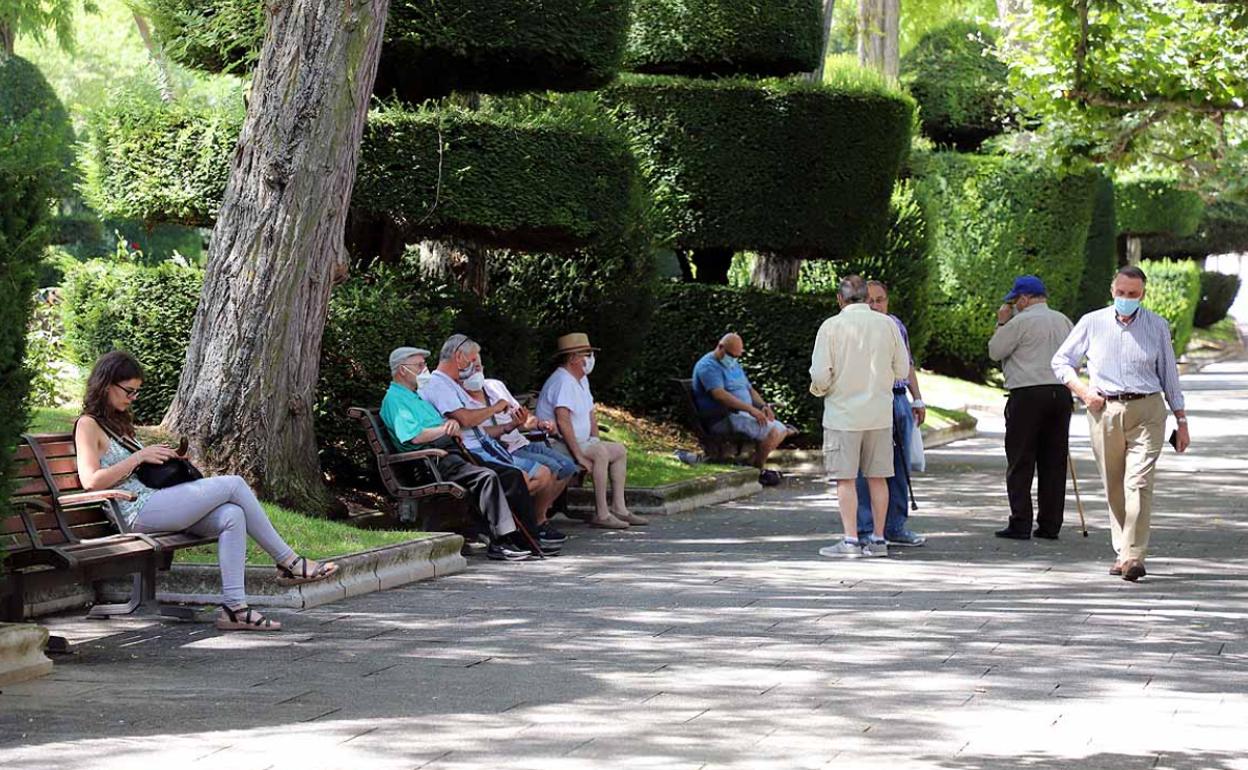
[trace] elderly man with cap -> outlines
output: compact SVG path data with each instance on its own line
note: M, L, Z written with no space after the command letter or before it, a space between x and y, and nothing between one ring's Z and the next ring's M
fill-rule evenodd
M599 349L591 346L585 332L562 335L557 341L556 367L541 389L536 408L538 419L552 422L557 426L559 437L554 446L567 454L591 474L595 495L595 514L589 524L600 528L619 529L648 524L648 520L629 511L625 503L627 460L626 448L621 444L600 440L595 404L589 385L589 376L595 365L595 354ZM610 483L612 502L608 507L608 479Z
M465 456L459 439L463 429L454 419L446 419L417 393L418 380L428 374L425 362L429 352L420 348L400 347L391 352L389 359L392 380L383 400L381 416L393 443L403 452L432 448L442 453L435 463L443 480L455 482L467 489L476 508L488 521L491 537L487 555L491 559L513 561L527 559L536 554L534 546L517 527L518 516L510 504L502 481L494 470L474 464L470 456ZM519 522L533 532L536 527L530 516L527 522L520 511Z
M778 471L764 469L767 458L784 440L796 432L777 419L771 407L751 384L740 363L745 344L738 334L729 332L720 339L715 349L702 356L693 367L692 391L699 418L711 433L739 434L752 440L756 444L751 462L760 472L759 482L765 486L774 486L782 483Z
M1057 540L1064 514L1069 428L1072 410L1072 397L1051 369L1052 358L1073 327L1070 319L1047 305L1047 290L1041 279L1033 275L1018 276L997 313L997 329L988 343L989 358L1001 362L1009 395L1005 410L1006 427L1005 444L1008 465L1006 481L1010 510L1008 525L995 533L998 538L1025 539L1032 537L1033 509L1031 491L1034 476L1038 476L1037 507L1035 511L1035 538Z

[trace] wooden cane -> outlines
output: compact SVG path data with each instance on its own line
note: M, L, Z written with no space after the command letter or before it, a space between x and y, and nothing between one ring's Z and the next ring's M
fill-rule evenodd
M1076 498L1078 512L1080 517L1082 535L1086 538L1088 534L1085 517L1080 495L1072 457L1068 452L1068 466Z

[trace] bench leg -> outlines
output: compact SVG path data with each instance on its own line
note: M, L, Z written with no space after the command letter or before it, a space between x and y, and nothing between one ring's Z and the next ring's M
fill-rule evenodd
M397 517L399 522L407 524L417 524L419 517L419 509L418 502L413 499L402 499L398 501L397 512Z
M136 572L133 576L132 590L128 601L120 603L98 604L92 606L88 613L88 618L105 618L120 615L126 615L134 613L144 601L144 575Z

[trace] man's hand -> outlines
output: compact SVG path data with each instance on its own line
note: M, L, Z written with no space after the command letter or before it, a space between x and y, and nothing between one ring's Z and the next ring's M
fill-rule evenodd
M769 421L766 414L761 409L751 406L749 413L758 423L760 425L766 425Z
M512 417L516 424L521 425L527 424L530 418L530 414L529 410L522 406L517 406L512 413Z
M923 425L926 419L926 406L914 406L912 408L915 424L919 426Z
M1006 303L1001 305L997 312L996 316L998 324L1005 324L1014 316L1013 308L1010 304Z
M770 404L764 404L763 411L769 422L770 421L774 421L776 418L774 411Z
M1095 391L1089 389L1080 396L1090 412L1099 412L1104 409L1106 402L1105 397Z
M594 462L590 458L582 453L578 457L574 458L576 463L588 474L592 475Z
M451 437L458 437L463 433L460 424L455 420L451 419L446 421L443 426L444 435Z
M1186 422L1179 422L1177 430L1177 446L1176 448L1179 453L1184 453L1190 445L1190 436L1188 426Z

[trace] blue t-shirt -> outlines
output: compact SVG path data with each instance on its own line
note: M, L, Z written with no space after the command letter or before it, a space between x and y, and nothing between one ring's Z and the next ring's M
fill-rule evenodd
M436 409L415 392L409 390L396 382L391 382L383 400L380 415L392 441L400 451L411 451L421 448L411 441L423 431L429 428L443 425L446 420Z
M728 393L747 404L752 404L752 398L750 384L744 370L738 365L729 368L711 353L706 354L698 360L693 369L693 393L696 407L701 416L723 416L729 411L711 396L711 391L717 388L724 388Z

